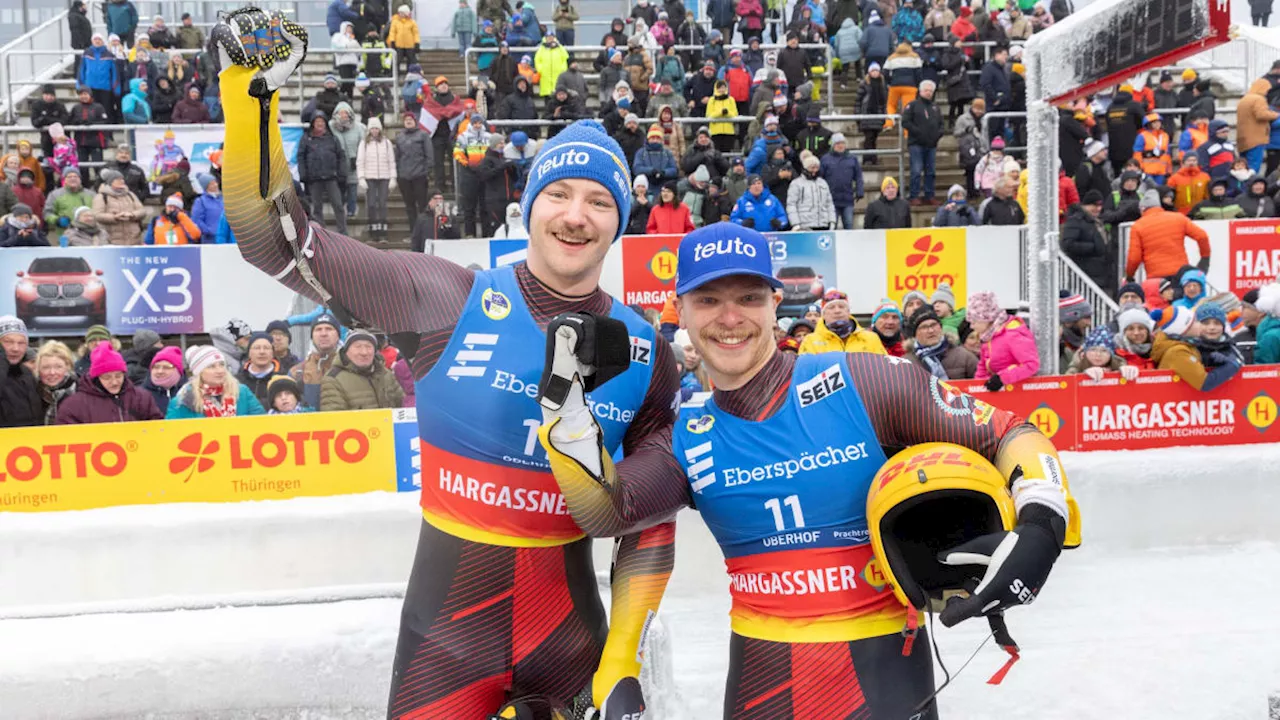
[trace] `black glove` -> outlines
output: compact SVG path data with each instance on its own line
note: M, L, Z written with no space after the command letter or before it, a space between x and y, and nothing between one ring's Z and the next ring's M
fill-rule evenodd
M1065 534L1065 525L1057 514L1045 507L1032 504L1025 507L1013 531L988 534L938 554L938 559L942 564L954 566L972 566L982 574L980 582L968 597L955 596L949 600L939 618L945 627L951 627L968 618L1000 612L1013 606L1031 604L1042 588L1061 550L1062 542L1059 529Z
M1196 267L1202 272L1208 274L1209 268L1210 256L1205 256L1200 258L1197 262Z
M784 223L778 218L773 218L770 222L771 227L775 230L780 230L784 227Z
M744 227L754 229L755 225L755 222L753 218L744 218L740 224Z
M1001 390L1004 385L1003 381L998 374L993 375L986 381L985 386L989 391L995 392Z
M1215 366L1221 366L1230 364L1239 365L1241 360L1232 353L1226 353L1219 351L1214 351L1209 354L1210 363Z
M587 313L565 313L553 319L546 329L547 340L545 366L539 385L539 402L555 410L563 405L569 393L575 373L581 378L584 392L589 392L627 369L630 363L630 340L626 324L619 320ZM572 347L573 361L565 363L566 358L557 356L557 335L562 328L568 328L575 337Z

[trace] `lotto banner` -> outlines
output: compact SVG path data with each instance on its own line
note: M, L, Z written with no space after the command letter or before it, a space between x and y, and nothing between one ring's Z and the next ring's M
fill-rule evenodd
M651 235L647 236L625 236L622 240L622 274L624 303L629 305L636 304L646 308L661 310L668 296L674 294L677 254L681 235Z
M1229 225L1229 285L1227 289L1241 297L1249 291L1274 281L1280 274L1280 220L1274 219L1233 220Z
M1169 371L1147 371L1130 383L1109 375L1097 382L1081 378L1077 391L1079 426L1077 450L1123 450L1192 445L1223 445L1280 441L1280 428L1276 427L1277 399L1280 388L1280 366L1246 366L1235 377L1211 392L1196 391Z
M778 315L782 317L803 315L808 305L819 302L826 290L839 289L836 284L837 272L835 234L831 232L791 232L787 233L765 233L769 241L774 276L783 283L783 298L778 307Z
M23 319L35 334L46 336L81 336L91 324L104 324L116 335L130 335L138 329L149 329L161 334L198 333L205 331L200 246L126 247L107 246L76 248L8 248L0 259L0 277L7 277L8 287L0 286L0 315L15 315Z
M0 511L34 512L90 509L114 506L183 502L233 502L397 490L392 414L385 409L351 412L8 429L0 446Z
M903 297L910 291L917 290L929 296L944 282L949 284L959 306L963 306L967 299L965 278L967 265L966 228L889 229L885 234L886 270L886 285L888 296L901 306Z
M1052 440L1059 450L1076 449L1076 384L1079 376L1044 376L1032 378L1023 382L1004 386L1000 391L993 392L986 389L983 381L971 380L951 381L947 383L995 407L1015 413L1037 427Z

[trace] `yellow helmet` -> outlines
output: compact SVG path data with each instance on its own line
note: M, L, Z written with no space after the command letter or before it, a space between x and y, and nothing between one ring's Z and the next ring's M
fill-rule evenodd
M963 583L971 578L972 569L944 565L937 561L937 553L983 535L1013 529L1016 523L1016 511L1006 478L986 459L972 449L948 443L936 442L911 446L891 457L874 477L868 497L866 515L876 564L897 597L905 606L924 609L930 598L941 598L944 591L967 589Z

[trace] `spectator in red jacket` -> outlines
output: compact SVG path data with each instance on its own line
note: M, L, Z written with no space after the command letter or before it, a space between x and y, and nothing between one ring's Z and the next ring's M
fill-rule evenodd
M974 379L985 381L986 388L994 392L1000 390L1004 385L1020 382L1036 375L1040 368L1039 359L1034 337L1026 323L1016 317L1012 318L1000 306L993 292L983 291L971 295L967 304L967 318L974 332L978 333L981 346L979 361Z
M1069 207L1080 202L1081 198L1073 178L1069 177L1064 169L1061 165L1061 161L1057 161L1058 167L1058 193L1059 223L1063 222Z
M1134 367L1141 371L1155 369L1156 365L1150 357L1153 338L1154 322L1142 304L1122 305L1123 309L1117 318L1118 332L1114 335L1115 353L1129 366Z
M650 211L646 228L646 234L677 234L682 235L695 229L691 219L691 213L687 205L677 200L676 195L676 184L673 180L664 184L659 193L659 201Z
M122 355L109 343L99 343L92 352L89 372L79 380L77 391L59 405L55 424L79 424L158 420L163 419L152 396L132 383L127 376L127 367Z

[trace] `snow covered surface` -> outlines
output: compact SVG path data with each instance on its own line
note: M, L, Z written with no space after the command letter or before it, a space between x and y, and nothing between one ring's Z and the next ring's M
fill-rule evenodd
M1280 689L1280 653L1275 652L1280 620L1264 604L1280 592L1280 525L1273 520L1280 494L1280 446L1245 446L1065 455L1064 461L1084 513L1085 545L1064 555L1037 604L1009 612L1010 630L1023 647L1023 659L999 688L984 683L1004 657L989 644L939 699L946 719L1265 718L1268 693ZM6 720L104 718L383 718L400 607L399 599L342 600L342 589L314 589L293 578L293 590L262 587L279 564L225 578L245 580L238 599L305 600L309 603L0 621L0 715ZM360 496L224 506L159 506L37 516L0 515L0 534L45 532L27 546L35 552L44 538L60 536L69 558L77 541L86 553L115 533L141 532L153 544L183 545L174 552L134 544L144 561L112 564L112 571L140 575L159 596L184 595L200 565L255 564L244 543L194 547L214 536L201 530L183 544L184 528L226 522L239 535L279 545L281 536L296 532L314 540L331 533L353 558L405 541L410 557L416 521L411 498ZM671 680L660 680L666 705L656 718L718 718L727 663L728 604L719 552L696 514L683 513L678 536L677 567L661 612L670 640ZM333 544L299 545L297 562L330 572L311 571L321 586L370 584L358 563L327 556ZM953 673L986 636L985 623L970 623L938 634L942 658ZM54 565L26 565L23 578L6 569L12 558L0 556L0 590L14 581L28 586L61 585L68 569ZM135 609L211 604L188 596L137 600ZM347 596L375 590L393 594L409 567L406 559L388 585L364 585ZM385 526L383 536L348 532L375 523L365 516L401 518ZM600 543L596 562L607 560L607 544ZM143 587L126 577L116 587Z

